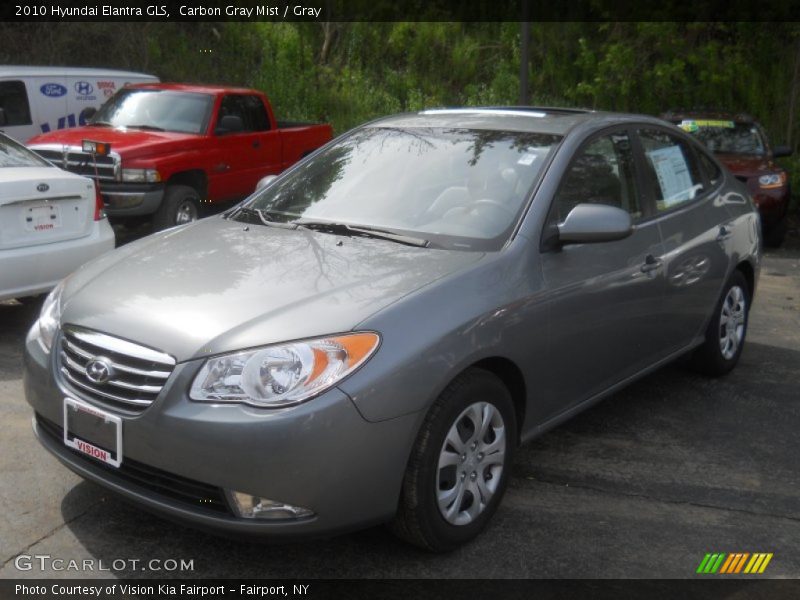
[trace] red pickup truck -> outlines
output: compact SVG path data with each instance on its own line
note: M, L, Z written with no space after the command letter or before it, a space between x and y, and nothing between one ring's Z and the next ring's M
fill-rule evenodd
M332 127L326 124L284 123L276 121L268 98L261 92L249 89L177 84L153 83L126 86L120 90L82 127L51 132L31 138L27 145L45 158L64 169L94 178L98 181L108 215L116 220L152 215L155 230L198 219L202 204L242 199L254 191L258 181L266 175L277 174L332 139ZM104 151L85 152L83 141L97 141Z

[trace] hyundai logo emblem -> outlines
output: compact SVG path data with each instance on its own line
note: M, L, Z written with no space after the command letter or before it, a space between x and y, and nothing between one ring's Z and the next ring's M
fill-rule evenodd
M42 183L38 184L36 189L40 192L47 192L50 188L48 184L46 183Z
M99 357L90 360L85 367L85 372L88 379L93 382L99 384L104 384L112 377L113 371L109 360L107 359Z
M76 92L79 96L87 96L93 93L93 87L90 82L84 81L79 81L74 84L74 88Z

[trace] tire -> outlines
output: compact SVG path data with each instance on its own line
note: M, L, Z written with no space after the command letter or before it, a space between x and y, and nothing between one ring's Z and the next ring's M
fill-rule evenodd
M198 192L192 187L184 185L169 185L166 189L162 202L153 219L153 230L156 231L198 220L200 212L200 204Z
M435 552L448 551L475 538L484 528L499 505L506 488L517 442L516 415L509 391L497 377L485 370L473 368L463 373L446 388L432 406L419 432L405 473L398 510L390 527L397 536L413 544ZM475 422L488 424L483 439L475 439L476 430L470 428ZM441 458L448 465L439 469Z
M692 355L691 364L697 371L710 376L721 376L727 374L736 366L744 346L747 329L751 294L748 283L741 271L737 270L730 277L716 306L707 329L704 342Z
M778 248L783 244L787 230L787 219L785 218L764 232L764 236L763 238L765 246L771 248Z

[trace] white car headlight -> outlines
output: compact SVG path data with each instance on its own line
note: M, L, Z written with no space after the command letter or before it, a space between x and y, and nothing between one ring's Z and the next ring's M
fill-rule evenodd
M135 169L123 168L121 171L121 180L125 182L140 183L153 183L161 181L160 173L154 169Z
M277 408L298 404L332 387L366 361L378 347L380 339L376 333L370 332L355 333L274 345L254 350L228 354L208 359L194 379L190 392L190 398L197 401L243 403L259 407Z
M785 172L781 172L779 173L774 173L760 176L758 180L760 187L765 188L775 188L782 187L786 182L787 177Z
M66 280L62 280L48 295L43 303L38 321L39 335L39 340L43 348L49 353L52 347L53 341L60 325L61 313L61 298Z

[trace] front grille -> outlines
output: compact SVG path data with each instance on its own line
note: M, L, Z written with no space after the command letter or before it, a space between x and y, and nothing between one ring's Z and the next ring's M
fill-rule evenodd
M224 493L221 488L173 474L124 457L121 466L116 468L91 458L68 447L64 446L74 459L135 485L170 499L189 505L194 509L207 510L217 513L231 514ZM37 413L36 418L37 425L42 433L56 443L63 444L63 428Z
M113 181L117 180L119 157L113 153L107 156L93 156L84 152L78 147L66 147L62 148L42 146L38 147L32 146L33 150L42 157L65 170L102 181Z
M81 397L114 407L137 412L144 410L156 399L177 363L174 358L166 354L128 341L89 330L68 326L63 329L60 341L59 368L65 384L72 388Z

